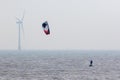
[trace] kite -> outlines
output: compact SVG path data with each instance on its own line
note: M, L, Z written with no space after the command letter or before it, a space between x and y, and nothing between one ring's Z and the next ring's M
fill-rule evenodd
M46 35L49 35L50 33L50 31L49 26L47 21L46 21L42 23L42 27Z

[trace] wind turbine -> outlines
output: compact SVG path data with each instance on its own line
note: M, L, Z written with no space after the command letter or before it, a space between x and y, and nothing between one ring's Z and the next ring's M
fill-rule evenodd
M23 12L23 15L21 19L16 17L17 21L16 22L18 25L19 30L18 31L18 50L21 51L21 27L24 35L23 21L25 12L24 14Z

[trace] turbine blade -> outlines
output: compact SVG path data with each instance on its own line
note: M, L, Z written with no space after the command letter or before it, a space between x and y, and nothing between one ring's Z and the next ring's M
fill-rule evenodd
M20 21L20 19L16 17L17 20Z
M23 15L21 21L23 22L24 17L25 13L25 12L24 10Z

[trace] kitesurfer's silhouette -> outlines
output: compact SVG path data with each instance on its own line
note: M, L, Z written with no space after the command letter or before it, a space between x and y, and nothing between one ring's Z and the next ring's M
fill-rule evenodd
M91 59L89 67L92 67L93 65L93 61Z

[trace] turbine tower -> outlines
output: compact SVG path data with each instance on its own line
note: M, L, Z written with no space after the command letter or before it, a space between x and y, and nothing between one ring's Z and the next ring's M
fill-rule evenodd
M24 35L23 21L24 17L24 12L23 15L21 19L19 18L15 18L17 19L16 23L18 24L18 50L21 51L21 27Z

